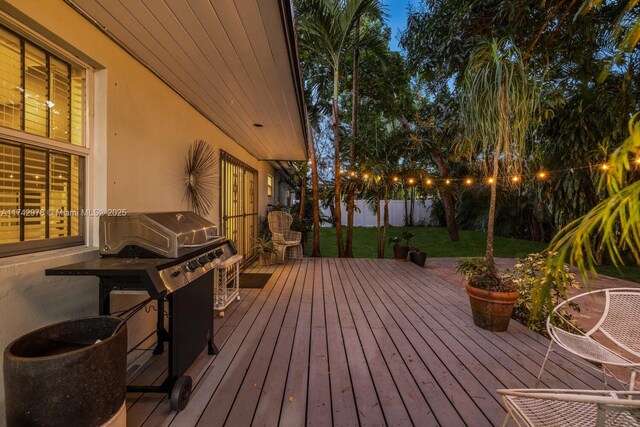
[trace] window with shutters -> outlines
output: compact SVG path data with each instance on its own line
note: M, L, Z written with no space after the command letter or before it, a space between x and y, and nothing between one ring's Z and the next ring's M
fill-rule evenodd
M85 243L83 231L83 201L84 167L87 150L72 148L84 146L85 86L86 70L68 62L4 27L0 26L0 257Z

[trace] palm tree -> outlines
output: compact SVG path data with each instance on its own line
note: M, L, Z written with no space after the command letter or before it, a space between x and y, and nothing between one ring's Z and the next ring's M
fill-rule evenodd
M373 33L363 32L357 40L354 36L354 31L359 20L364 16L380 16L380 5L378 0L300 0L297 5L301 18L297 26L301 46L316 55L316 59L332 69L333 74L332 85L332 120L334 144L335 206L335 219L338 253L340 257L345 257L345 251L342 233L341 202L340 123L339 112L340 76L345 63L347 54L357 48L361 49L374 46L374 41L378 39Z
M483 42L472 54L464 75L464 81L461 97L461 117L466 137L463 146L471 157L475 159L480 158L491 175L491 190L487 229L486 258L488 265L492 272L496 271L493 253L494 229L497 187L499 182L501 168L508 175L521 176L522 160L525 156L527 138L535 121L539 100L539 88L536 79L532 78L522 60L522 53L508 40Z

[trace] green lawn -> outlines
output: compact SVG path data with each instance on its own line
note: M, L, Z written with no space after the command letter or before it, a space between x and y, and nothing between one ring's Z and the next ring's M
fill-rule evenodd
M450 240L446 228L432 227L390 227L388 237L399 236L406 230L414 234L412 244L427 252L429 257L460 257L483 256L485 250L486 234L482 232L460 230L460 241L454 242ZM530 253L542 251L546 248L546 243L542 243L510 238L496 237L494 244L495 257L521 258ZM354 227L354 256L361 258L376 258L376 228ZM622 278L640 283L640 268L636 266L625 266L619 271L613 266L603 266L598 268L599 273ZM337 253L335 233L335 229L330 227L321 228L321 252L323 257L336 257ZM389 259L393 257L391 245L387 240L385 256ZM346 237L346 226L343 231Z

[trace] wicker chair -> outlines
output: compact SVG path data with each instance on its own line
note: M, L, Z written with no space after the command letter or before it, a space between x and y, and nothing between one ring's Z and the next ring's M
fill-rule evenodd
M543 373L553 345L557 345L578 356L590 362L601 365L604 376L604 388L607 388L607 369L605 365L616 365L631 369L629 391L633 391L637 373L640 368L640 305L640 290L631 288L613 288L584 293L568 299L555 307L547 320L547 328L551 341L536 382L537 386ZM562 316L563 308L572 303L578 303L582 300L593 297L600 294L605 298L605 306L602 314L595 326L585 333L566 318ZM605 342L600 342L593 338L593 334L598 332L607 337L617 348ZM629 355L639 359L635 361L630 360Z
M269 228L272 234L272 240L276 248L277 256L277 262L282 263L286 258L293 259L303 259L303 251L301 243L301 232L290 230L293 219L288 213L280 211L271 211L268 215Z
M616 426L640 426L640 392L623 392L617 391L526 389L511 389L507 390L497 390L504 402L508 412L502 427L507 427L511 418L517 426L571 427L576 426Z

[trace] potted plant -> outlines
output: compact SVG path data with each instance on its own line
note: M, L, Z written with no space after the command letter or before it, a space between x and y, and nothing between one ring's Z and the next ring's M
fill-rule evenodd
M487 226L487 235L485 257L462 260L458 269L467 277L467 288L476 325L494 331L506 330L518 292L511 278L499 272L494 259L494 235L498 185L519 185L523 159L527 157L527 149L530 144L529 136L537 122L540 90L538 77L523 61L523 54L510 39L501 39L482 42L472 53L464 75L464 84L461 91L460 114L465 136L461 148L472 162L480 162L489 175L490 195ZM499 180L507 174L513 175L510 180Z
M512 314L514 305L519 297L519 291L512 277L507 274L498 272L495 266L485 258L475 257L461 260L457 270L463 274L467 280L465 287L469 297L474 323L484 329L496 332L506 331Z
M409 257L410 261L417 265L421 267L424 267L425 263L426 263L427 253L423 251L421 251L419 247L412 247L409 253Z
M275 254L276 250L273 242L266 238L262 237L257 239L253 249L255 249L259 257L259 266L269 266L273 264L275 260Z
M401 235L405 242L406 243L401 243L401 239L396 236L390 238L388 242L393 243L394 258L399 261L406 261L408 256L409 250L411 246L411 238L414 236L411 232L405 231Z

